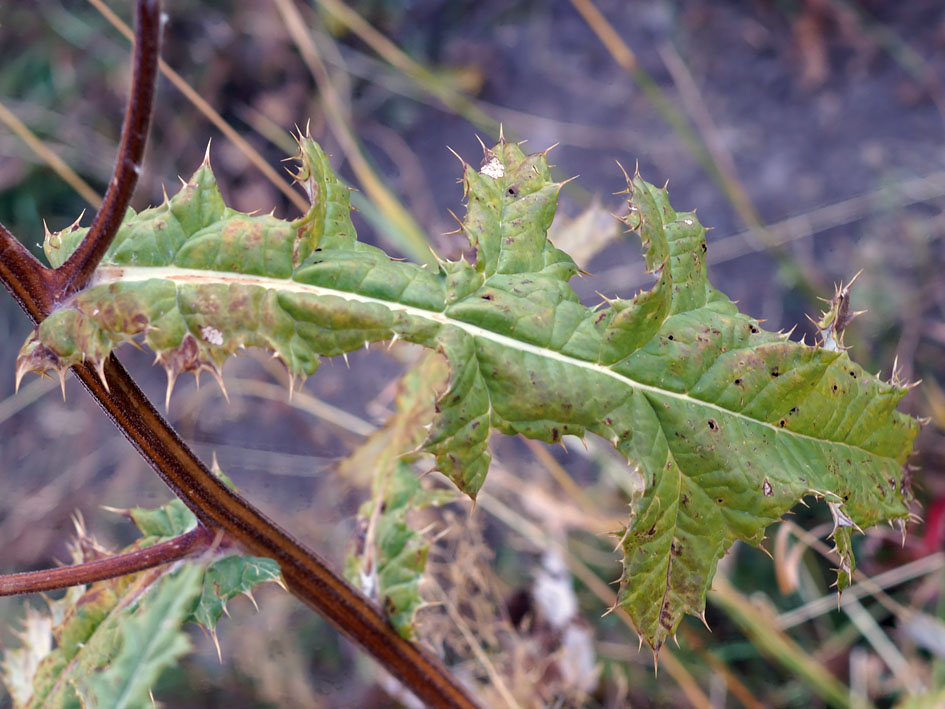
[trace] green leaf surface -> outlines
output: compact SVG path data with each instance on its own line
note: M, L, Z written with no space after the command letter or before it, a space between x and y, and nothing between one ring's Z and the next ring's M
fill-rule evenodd
M241 594L251 595L252 589L265 582L281 582L281 570L277 562L269 558L242 556L229 556L209 564L203 577L199 599L190 616L191 620L204 626L211 632L215 630L217 622L226 609L227 601Z
M110 619L108 630L116 635L117 652L101 672L85 675L79 682L79 693L85 707L115 709L148 709L154 705L150 692L161 673L192 647L182 628L200 588L204 570L203 564L189 563L174 574L165 575L135 607L123 610L119 616Z
M183 627L190 621L202 624L212 633L229 599L240 593L250 594L259 583L280 580L279 566L273 560L233 555L220 556L205 557L71 589L59 601L49 601L49 613L27 612L18 648L5 650L0 667L0 678L13 696L15 707L58 709L64 707L153 707L149 692L161 673L191 647ZM192 528L196 519L179 500L174 500L157 509L134 508L125 512L144 535L123 553L177 536ZM73 563L92 560L83 550L96 550L96 543L76 544Z
M120 706L112 702L96 703L86 697L85 682L101 674L115 679L127 672L126 683L136 682L132 674L145 683L143 701L140 687L126 697L137 701L122 706L151 706L148 690L169 661L169 655L149 650L131 667L122 658L132 655L150 643L150 625L162 623L162 642L166 642L169 650L189 647L181 629L182 619L170 617L163 621L168 594L177 597L178 590L166 591L167 581L177 590L179 583L159 569L151 571L71 589L62 600L51 602L49 614L27 616L27 628L34 628L20 649L5 652L4 684L16 690L14 707L51 708L102 706ZM29 665L21 661L15 666L11 661L22 660L24 650L33 653ZM202 565L187 564L178 576L194 566L202 576ZM156 610L151 603L156 595L158 604ZM46 631L45 637L38 636L41 629ZM16 670L18 674L10 675L7 670ZM45 651L41 655L36 652L40 647Z
M436 456L438 468L471 497L481 488L489 466L488 441L492 430L552 442L590 432L608 439L630 462L627 473L640 489L621 540L625 560L619 601L651 647L658 649L687 612L700 614L719 559L736 539L757 544L767 528L806 495L824 498L857 528L908 517L902 470L917 431L916 422L895 410L908 388L870 376L841 349L809 346L765 330L707 282L705 230L692 212L675 212L666 193L635 176L627 179L628 225L639 234L655 284L650 290L594 308L583 305L568 282L577 271L574 262L547 239L560 185L551 180L544 154L525 156L518 146L504 141L486 151L481 168L463 165L467 213L463 226L476 260L438 263L438 269L392 260L380 250L357 241L349 217L348 190L332 175L321 149L302 138L298 179L312 199L311 211L293 222L226 209L206 162L176 197L155 208L128 216L90 286L66 302L35 330L20 353L18 372L56 370L84 360L97 363L122 342L139 336L155 351L172 384L181 371L219 373L224 361L244 346L270 349L295 378L313 374L322 357L341 354L375 342L402 338L443 354L451 370L424 447ZM46 247L53 264L63 262L85 233L77 229L48 237ZM839 535L840 550L853 564L845 536Z
M425 536L410 525L408 515L411 511L446 504L454 500L457 494L454 490L425 488L418 475L410 465L423 441L424 428L434 416L434 388L444 386L448 375L444 360L433 353L429 353L401 378L393 415L339 466L340 473L352 479L362 478L361 471L370 470L371 497L359 509L355 539L345 561L345 577L379 604L391 623L404 638L411 639L415 636L415 615L424 603L420 593L429 544Z
M127 513L144 537L168 538L180 535L192 529L197 523L196 517L180 500L174 499L162 507L150 509L146 508L131 508Z

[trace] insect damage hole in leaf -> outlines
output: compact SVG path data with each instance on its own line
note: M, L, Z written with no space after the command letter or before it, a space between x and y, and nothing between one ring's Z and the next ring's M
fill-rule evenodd
M657 651L687 612L701 616L718 561L736 540L759 544L765 530L812 489L825 490L857 528L908 517L907 497L898 486L918 425L895 409L908 388L867 375L843 350L806 345L763 330L707 281L705 231L693 212L675 212L666 193L635 174L627 177L628 214L623 221L641 237L647 269L658 278L651 290L592 309L582 304L568 282L579 271L573 260L547 238L561 184L552 181L544 153L529 155L504 140L487 150L480 170L463 163L466 212L461 228L476 253L476 262L439 260L433 269L389 258L383 251L356 240L346 186L335 177L321 148L301 136L296 179L314 199L308 213L292 222L226 208L206 162L176 195L160 206L128 216L89 287L71 297L30 335L18 359L18 372L56 370L84 361L99 362L122 342L140 337L155 351L171 382L183 371L219 373L226 359L243 347L265 347L301 380L315 372L322 358L342 355L368 343L399 338L441 353L451 370L423 447L435 456L439 470L473 498L487 475L491 431L554 442L566 435L595 433L613 443L645 480L620 541L624 558L619 601L648 645ZM49 236L45 249L54 266L67 258L85 233L80 229ZM840 551L853 568L845 537Z

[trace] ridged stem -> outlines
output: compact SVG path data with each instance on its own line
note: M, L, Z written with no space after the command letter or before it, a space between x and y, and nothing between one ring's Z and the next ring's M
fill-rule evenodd
M40 570L0 576L0 596L7 596L50 591L74 586L91 584L96 582L146 570L201 553L212 545L215 535L199 523L194 529L179 536L149 547L105 558L58 568Z

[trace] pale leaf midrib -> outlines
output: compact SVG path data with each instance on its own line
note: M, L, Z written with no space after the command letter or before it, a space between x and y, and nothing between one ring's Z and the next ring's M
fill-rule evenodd
M634 380L603 365L569 356L551 349L519 340L469 323L451 318L440 312L347 291L302 283L294 280L228 272L172 267L104 266L99 268L90 287L120 282L141 282L156 279L191 285L230 285L253 286L274 290L318 296L332 296L347 300L377 305L413 316L456 327L477 338L487 339L506 347L580 368L612 378L627 386L715 411L750 423L768 428L777 435L806 439L816 443L843 446L866 453L870 457L892 459L847 442L820 438L778 426L694 397Z

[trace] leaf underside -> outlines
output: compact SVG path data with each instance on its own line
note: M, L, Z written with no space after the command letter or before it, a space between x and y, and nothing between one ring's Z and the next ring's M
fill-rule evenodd
M901 472L917 432L917 422L895 410L908 388L870 376L844 353L791 341L785 335L767 332L706 281L705 232L693 213L673 211L666 193L635 176L627 179L628 225L639 234L655 284L650 290L591 309L581 303L568 282L577 271L574 261L547 239L561 185L551 180L544 153L525 155L517 145L503 141L485 153L481 169L463 163L467 212L463 225L476 259L440 262L432 269L392 259L379 249L356 241L346 187L331 172L326 156L309 138L301 138L297 179L312 199L310 212L292 222L227 209L206 160L177 195L155 208L129 214L91 284L41 323L21 351L17 371L60 371L80 361L100 362L123 340L144 339L168 373L170 386L182 371L218 375L225 360L243 347L263 347L283 362L294 379L314 374L322 357L335 356L381 340L404 339L442 353L450 367L449 383L436 401L436 414L423 448L436 456L437 468L473 498L483 483L489 466L488 439L493 430L553 442L590 432L608 439L625 457L642 493L632 501L630 518L621 538L625 567L618 600L648 644L657 651L686 613L701 614L718 561L736 539L758 544L767 528L807 494L822 497L859 529L908 516ZM54 267L66 259L87 231L76 225L46 238L45 250ZM847 527L842 527L842 567L853 569Z

